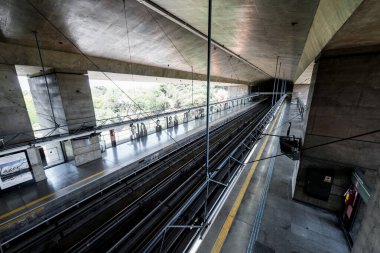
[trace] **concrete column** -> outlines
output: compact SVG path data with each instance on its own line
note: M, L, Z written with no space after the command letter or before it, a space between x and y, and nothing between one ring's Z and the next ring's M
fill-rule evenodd
M52 128L43 132L43 134L49 133L56 126L55 121L60 127L56 129L53 134L60 134L70 132L74 132L78 129L91 129L96 125L94 109L88 77L85 72L69 72L61 70L51 70L46 74L47 86L43 75L39 73L31 76L28 79L33 98L38 116L39 123L44 128ZM53 115L52 108L54 112Z
M91 136L84 138L71 140L72 148L73 153L76 166L78 166L89 162L97 159L101 158L100 142L100 138L97 134L96 136Z
M369 54L322 56L315 65L309 93L305 123L306 127L303 146L306 148L380 129L380 63L380 53ZM352 169L359 167L370 173L380 168L380 144L380 132L352 139L307 150L302 153L298 173L294 198L323 208L335 211L341 211L343 204L343 195L350 183ZM309 182L307 176L310 170L332 170L334 174L330 195L327 202L306 194L305 188Z
M353 253L370 252L379 252L380 246L380 242L379 238L380 232L380 174L378 171L377 176L377 183L368 205L359 231L357 240L354 242L354 246L352 251Z
M0 148L1 148L3 141L5 146L11 144L29 141L34 139L33 131L28 114L22 92L17 76L15 68L13 65L0 64L0 117L1 121L0 126L0 140L3 139L0 143ZM24 134L16 135L20 133Z
M44 77L41 73L30 76L28 80L41 127L50 128L41 132L42 136L52 132L52 135L57 134L77 133L83 130L91 130L96 126L96 122L88 76L83 72L66 71L55 69L46 73L47 85ZM77 166L102 157L100 156L99 136L88 136L77 139L65 144L65 150L69 151L68 158L72 155Z
M37 182L38 182L46 179L46 175L44 170L40 154L38 148L34 147L33 147L26 149L31 168L33 177L36 183Z

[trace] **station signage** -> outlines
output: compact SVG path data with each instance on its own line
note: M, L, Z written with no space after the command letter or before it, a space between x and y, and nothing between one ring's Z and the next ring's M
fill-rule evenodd
M25 152L19 152L8 155L0 156L0 189L2 190L19 184L34 179L31 172L29 163Z

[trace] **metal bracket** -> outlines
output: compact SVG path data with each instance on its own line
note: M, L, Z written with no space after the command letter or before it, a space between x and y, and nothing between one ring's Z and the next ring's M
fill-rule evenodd
M201 225L169 225L165 228L187 228L191 229L198 228L203 228L203 226Z
M230 158L242 165L244 165L246 164L242 162L231 156L230 157Z
M221 182L214 180L210 178L208 179L210 182L214 182L215 183L223 186L226 187L229 185L227 184L225 184Z

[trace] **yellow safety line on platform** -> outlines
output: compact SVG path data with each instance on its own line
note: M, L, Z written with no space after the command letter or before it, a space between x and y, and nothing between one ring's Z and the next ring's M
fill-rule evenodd
M55 194L50 194L28 203L13 210L9 212L2 215L0 215L0 220L5 218L24 209L29 207L50 197Z
M7 213L0 215L0 221L5 218L9 216L19 212L27 208L45 200L51 197L56 194L55 192L50 194L49 194L38 199L30 202L11 211ZM61 191L73 186L74 185L81 183L97 176L105 172L103 171L101 171L97 173L81 180L74 183L59 190ZM31 210L22 215L27 217L30 215L25 215L28 213L34 211L32 210ZM1 225L5 225L7 224L3 224Z
M227 237L229 231L232 225L235 218L244 196L248 188L250 182L259 162L254 162L251 167L249 172L237 197L231 209L221 230L219 233L211 251L213 253L219 253L221 250ZM270 135L267 135L264 140L260 149L255 159L255 160L259 160L261 157L267 144ZM269 133L271 133L279 118L279 114L274 123L270 128Z

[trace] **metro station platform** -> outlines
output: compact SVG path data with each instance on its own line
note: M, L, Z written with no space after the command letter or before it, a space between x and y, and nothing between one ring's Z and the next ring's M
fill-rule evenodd
M29 219L31 220L36 217L43 219L50 215L54 215L54 209L58 207L51 204L55 200L61 198L81 199L81 190L89 188L90 184L94 182L99 185L91 189L99 189L102 180L103 187L113 182L119 178L133 173L139 168L166 153L169 147L174 147L176 143L187 140L188 141L198 134L201 135L205 126L205 118L195 120L164 130L159 133L154 133L142 138L127 142L108 149L102 154L102 158L77 167L71 162L52 167L45 170L48 179L37 183L30 181L11 188L0 191L0 233L12 227L22 227L25 222ZM255 106L258 102L251 102L245 105L239 105L211 115L211 127L221 124L242 112ZM48 205L52 211L48 213ZM72 204L72 201L67 204Z
M231 187L231 191L212 223L206 231L203 238L197 241L197 252L203 253L210 252L253 252L257 253L266 252L319 252L344 253L350 251L342 231L339 226L336 215L318 208L292 201L292 177L298 163L285 156L277 157L246 164L235 184ZM265 132L274 135L286 135L289 121L293 122L290 135L301 136L303 125L294 97L292 102L286 100ZM254 161L280 154L278 137L265 135L255 147L247 161Z

